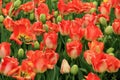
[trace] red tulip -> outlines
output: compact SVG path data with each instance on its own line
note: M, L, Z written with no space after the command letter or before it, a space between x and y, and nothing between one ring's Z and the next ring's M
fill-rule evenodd
M111 6L110 3L108 3L102 2L99 8L100 13L105 15L109 15L110 13Z
M63 59L61 65L60 73L62 74L67 73L71 72L70 71L70 66L67 60L65 59Z
M47 18L48 19L52 18L51 17L50 13L49 15L49 10L48 6L44 3L42 3L36 8L35 9L35 16L38 22L39 20L39 18L41 14L45 14L45 15Z
M103 42L99 42L95 40L91 42L88 42L88 45L89 49L97 53L99 53L103 52L104 47L104 43Z
M0 0L0 11L2 8L2 0Z
M119 61L116 57L110 55L106 55L107 57L107 66L108 66L107 70L109 73L116 72L118 71L120 67L119 68L120 63L120 59Z
M10 43L6 42L2 42L0 45L0 58L4 58L5 56L9 56L11 51L10 47Z
M115 8L115 15L117 19L120 19L120 5L117 5Z
M95 24L97 20L97 17L95 13L91 14L85 14L82 19L83 21L84 22L80 24L83 24L83 27L87 27L89 23L94 23Z
M35 51L29 51L27 52L27 56L30 61L32 61L33 65L34 63L34 68L35 72L38 72L43 73L48 69L47 64L48 66L48 61L45 54L44 55L43 51L37 50Z
M11 76L18 80L34 80L34 78L36 74L34 71L34 67L33 63L29 60L25 59L24 61L23 59L21 66L19 67L19 71L14 75Z
M57 54L55 51L51 50L46 50L44 54L46 55L46 58L48 62L48 66L47 64L48 69L53 69L59 58L58 52Z
M57 46L57 44L58 34L55 32L48 32L50 33L45 33L44 36L44 43L46 47L47 48L55 50Z
M43 26L42 22L35 22L35 24L34 22L31 28L31 29L35 35L39 36L40 35L44 32L46 31L44 29L43 31Z
M100 78L95 74L91 72L86 76L85 75L86 80L100 80Z
M17 25L16 27L15 25L13 32L10 37L10 40L14 40L15 41L20 45L23 43L21 42L25 42L27 44L31 44L35 39L36 41L36 37L35 34L31 33L33 32L31 31L28 29L27 29L25 25Z
M37 5L38 6L42 3L46 2L46 0L32 0L34 1L34 5Z
M107 65L106 60L107 62L107 58L105 54L104 53L102 53L100 54L95 55L95 57L92 57L92 64L93 68L96 72L100 72L101 73L106 71L108 66Z
M88 40L92 41L93 40L97 40L95 39L99 38L103 36L101 29L100 31L100 28L99 28L92 23L91 23L86 27L85 32L85 38Z
M15 25L19 25L17 26L22 25L23 25L27 28L30 28L31 26L30 20L26 18L20 18L22 19L18 20L15 21Z
M29 2L22 4L19 9L24 11L27 12L32 12L30 11L34 10L34 5L33 1L29 1Z
M9 11L13 4L13 2L10 2L6 4L5 8L2 8L2 11L3 15L7 16L9 13Z
M109 2L112 6L112 7L116 8L115 7L120 4L120 1L118 0L108 0L108 4Z
M81 54L82 48L82 44L78 41L73 41L71 42L67 42L66 45L66 49L68 56L74 59L75 59Z
M81 26L77 23L74 21L71 22L70 31L70 38L73 40L81 40L83 38L84 34L84 29L81 27L83 26Z
M13 31L14 25L15 27L15 22L12 20L13 19L8 16L4 19L3 23L6 29L10 31Z
M112 22L112 26L114 33L120 35L120 20L119 19L115 19L113 23Z
M59 0L58 3L58 10L63 14L66 10L67 6L64 2L63 0Z
M58 32L58 24L56 24L50 21L47 21L46 23L48 27L48 31L51 32L53 31Z
M6 75L12 70L18 67L18 63L19 64L16 58L7 56L3 58L1 63L0 64L0 73L2 73Z
M62 35L69 35L70 31L71 21L67 20L62 20L59 24L59 30L61 34Z
M84 53L84 57L88 64L92 64L92 57L95 57L96 54L98 54L91 50L86 50Z

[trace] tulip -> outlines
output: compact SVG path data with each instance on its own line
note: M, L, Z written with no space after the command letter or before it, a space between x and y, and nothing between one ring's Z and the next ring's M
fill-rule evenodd
M112 22L112 26L114 33L120 35L120 20L119 19L115 19L113 23Z
M84 57L87 62L87 63L91 65L92 63L92 57L95 57L96 53L94 51L90 50L86 50L84 53Z
M59 30L61 35L69 35L70 31L70 29L71 21L67 20L62 20L59 24Z
M117 19L120 19L120 5L117 5L115 8L115 15Z
M97 53L99 53L103 52L104 47L104 43L103 42L99 42L95 40L91 41L93 42L88 42L88 45L89 49Z
M69 73L70 71L70 66L67 60L65 59L63 59L62 62L60 72L62 74Z
M2 73L6 75L12 70L16 68L17 68L19 63L18 64L17 58L7 56L3 58L1 63L0 64L0 73Z
M86 76L85 75L86 80L100 80L100 78L95 74L91 72Z
M111 73L117 72L119 69L119 63L120 65L119 61L120 60L115 57L110 55L108 55L106 54L107 58L107 67L108 65L107 70L110 74Z
M50 33L45 33L44 36L44 44L45 44L47 48L55 50L57 46L57 40L58 36L57 33L53 32L48 32Z
M82 44L78 41L70 41L72 42L67 42L66 45L66 49L68 56L72 58L72 59L76 59L81 53L82 49Z
M105 54L103 53L95 55L95 57L92 57L92 63L93 69L97 72L102 73L106 71L108 66L107 65L107 61L106 63L107 59L107 58Z
M97 40L95 39L99 38L103 36L101 29L100 31L100 28L99 28L95 25L92 23L91 23L86 27L85 32L85 38L88 40L92 41L93 40Z
M0 45L0 58L4 58L6 56L10 56L11 49L10 48L10 43L6 42L2 42Z

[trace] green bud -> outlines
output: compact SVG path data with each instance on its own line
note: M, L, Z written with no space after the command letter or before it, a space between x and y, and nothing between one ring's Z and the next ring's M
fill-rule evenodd
M96 12L96 8L91 8L90 11L90 13L92 13Z
M112 47L108 48L106 52L109 53L111 53L115 50L113 49L115 48Z
M0 15L0 23L2 23L4 19L4 16L2 15Z
M112 34L113 33L113 29L112 26L107 26L105 29L105 33L108 34Z
M92 3L96 6L98 6L98 2L96 1L95 1Z
M38 41L35 41L34 44L34 49L39 49L40 46Z
M59 13L58 11L55 11L54 14L55 17L57 17Z
M57 22L61 22L62 20L62 16L60 15L58 16L57 17Z
M52 0L52 2L57 2L59 0Z
M99 20L100 24L101 24L106 27L107 26L107 22L105 18L104 17L100 17Z
M5 0L5 4L6 3L10 2L10 0Z
M70 70L71 74L76 75L78 72L78 68L79 70L78 65L77 66L76 64L72 66Z
M114 56L114 53L109 53L109 55Z
M19 57L23 57L24 55L24 51L21 47L18 51L18 55Z
M67 39L67 42L71 42L72 40L71 39Z
M34 13L30 13L30 18L29 16L30 20L34 20L35 16Z
M16 0L14 3L14 7L17 8L21 5L21 0Z
M48 32L48 28L49 28L47 24L45 24L44 23L43 28L46 32Z
M47 22L46 21L46 15L45 14L41 14L40 17L40 21L43 23Z

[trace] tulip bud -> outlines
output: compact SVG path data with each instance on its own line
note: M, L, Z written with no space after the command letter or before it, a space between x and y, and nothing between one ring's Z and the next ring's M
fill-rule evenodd
M55 17L57 17L59 13L58 11L55 11L54 14Z
M16 0L14 3L14 7L17 8L21 5L21 0Z
M34 13L30 13L30 18L29 16L30 20L34 20L35 16Z
M78 72L78 64L77 66L76 64L72 66L70 70L71 74L76 75Z
M46 21L46 15L45 14L41 14L40 17L40 21L43 23L47 22Z
M2 23L4 19L3 15L0 15L0 23Z
M10 0L5 0L6 3L10 2Z
M34 44L34 49L39 49L39 45L40 46L38 41L35 41Z
M44 23L43 28L46 32L48 32L48 28L49 28L47 24L45 24Z
M109 34L113 33L113 29L112 26L107 26L105 29L105 33L108 34Z
M62 16L60 15L58 16L57 17L57 22L61 22L62 20Z
M24 55L24 51L21 47L18 51L18 55L19 57L23 57Z
M67 60L65 59L63 59L62 62L60 72L62 74L71 72L70 71L70 66Z
M107 25L107 21L104 17L100 17L99 20L100 24L101 24L106 27Z
M73 39L68 39L67 42L71 42L72 40Z
M114 50L113 46L112 48L111 46L109 49L108 48L106 52L108 53L112 53Z
M90 11L90 13L92 13L96 12L96 8L91 8Z
M96 6L98 6L98 2L96 1L95 1L92 3Z
M114 53L109 53L109 55L114 56Z

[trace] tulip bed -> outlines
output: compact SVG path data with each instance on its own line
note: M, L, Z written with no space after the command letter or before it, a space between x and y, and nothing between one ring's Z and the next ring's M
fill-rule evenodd
M0 80L120 80L120 0L0 0Z

